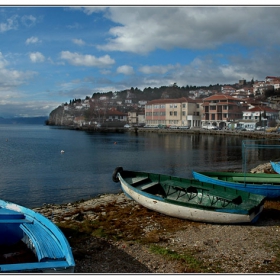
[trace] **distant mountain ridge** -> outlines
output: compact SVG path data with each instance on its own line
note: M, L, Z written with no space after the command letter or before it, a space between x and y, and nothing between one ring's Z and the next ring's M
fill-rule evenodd
M44 125L48 119L48 116L43 116L39 117L24 117L10 118L6 118L0 117L0 124L40 124Z

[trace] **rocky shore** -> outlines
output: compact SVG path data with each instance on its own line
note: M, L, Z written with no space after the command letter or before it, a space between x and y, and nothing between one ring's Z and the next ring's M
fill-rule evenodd
M224 225L200 223L169 217L149 210L129 199L122 193L118 194L107 194L85 201L81 201L60 205L44 205L43 207L34 209L50 219L60 227L69 241L72 249L76 264L75 273L195 273L280 273L280 200L267 200L263 211L258 222L252 225ZM271 168L270 163L256 168L250 172L262 172Z

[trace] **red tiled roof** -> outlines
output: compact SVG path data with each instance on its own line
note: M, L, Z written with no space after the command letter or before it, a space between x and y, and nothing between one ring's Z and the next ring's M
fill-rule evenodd
M203 101L221 100L229 100L240 101L240 102L244 100L242 99L240 99L232 97L233 96L222 94L224 95L213 95L209 97L203 99Z
M112 110L108 110L107 114L110 115L123 115L121 116L129 115L127 113L123 113L114 109L110 109Z
M271 107L261 106L254 106L256 107L247 110L245 111L256 112L262 111L271 112L278 112L278 110L270 108Z

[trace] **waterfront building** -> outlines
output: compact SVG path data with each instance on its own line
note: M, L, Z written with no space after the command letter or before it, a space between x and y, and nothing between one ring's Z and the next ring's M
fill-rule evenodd
M145 109L146 125L159 126L157 125L175 126L179 126L200 127L201 123L200 124L202 109L202 101L184 97L176 99L159 99L150 101L145 105Z
M209 97L203 99L202 108L203 106L203 112L201 120L203 125L212 125L217 126L221 128L227 126L232 122L242 119L243 111L247 109L248 105L244 103L244 99L235 98L229 95L222 94L218 95L213 95Z

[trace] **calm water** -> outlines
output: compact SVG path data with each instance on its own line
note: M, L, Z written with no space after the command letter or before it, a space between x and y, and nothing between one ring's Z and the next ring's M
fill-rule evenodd
M112 173L117 166L121 166L125 169L138 170L184 177L191 177L192 170L224 170L229 169L242 170L242 137L224 137L207 135L175 134L164 134L148 133L136 135L128 132L122 133L92 133L81 131L59 129L47 126L27 125L0 125L0 168L1 172L0 181L0 198L29 207L38 207L45 203L61 203L72 202L82 199L87 199L103 193L116 193L121 190L120 185L112 181ZM275 155L275 151L254 150L249 152L247 158L249 163L254 167L260 163L269 161ZM61 149L66 152L61 154Z

